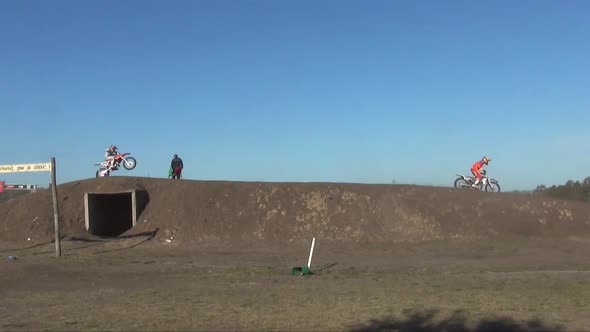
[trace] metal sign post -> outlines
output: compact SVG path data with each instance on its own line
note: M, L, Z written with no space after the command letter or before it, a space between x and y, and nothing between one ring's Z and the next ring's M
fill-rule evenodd
M55 235L55 242L56 256L61 256L60 230L59 219L59 209L57 195L56 173L55 158L51 156L51 161L48 163L22 164L8 165L0 165L0 173L36 172L51 172L51 182L53 202Z

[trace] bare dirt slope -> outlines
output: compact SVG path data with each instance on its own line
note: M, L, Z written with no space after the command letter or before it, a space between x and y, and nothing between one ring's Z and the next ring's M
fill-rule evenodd
M512 193L488 193L435 187L325 183L279 183L223 182L137 178L133 177L112 177L71 182L58 186L61 213L62 233L67 236L85 235L83 193L88 192L108 192L133 189L146 189L150 201L140 217L138 226L127 232L131 234L156 229L167 236L174 236L176 243L197 243L298 243L314 237L327 241L364 243L407 242L448 239L466 239L520 237L590 237L590 204ZM36 242L51 241L53 234L53 219L50 190L40 190L35 194L26 195L0 205L0 242L22 242L30 237Z

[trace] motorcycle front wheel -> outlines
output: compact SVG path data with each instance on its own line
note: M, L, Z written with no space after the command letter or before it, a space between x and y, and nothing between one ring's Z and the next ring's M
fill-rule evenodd
M495 181L493 182L488 182L485 188L485 191L488 192L500 192L501 190L500 186L497 181L496 183Z
M133 157L127 157L125 161L124 159L122 162L123 166L126 170L133 170L136 166L136 159Z

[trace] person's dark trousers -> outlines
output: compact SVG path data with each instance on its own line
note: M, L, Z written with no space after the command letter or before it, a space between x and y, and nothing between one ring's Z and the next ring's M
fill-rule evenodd
M182 168L178 167L180 168L176 168L173 173L172 178L173 179L181 179L181 176Z

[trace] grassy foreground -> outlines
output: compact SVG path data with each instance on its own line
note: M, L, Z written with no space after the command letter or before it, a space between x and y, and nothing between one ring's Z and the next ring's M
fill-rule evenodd
M315 266L316 275L305 277L290 276L290 266L283 263L242 263L260 258L254 254L218 253L214 257L205 253L190 257L183 251L169 250L163 254L138 248L95 255L76 254L60 259L52 258L50 245L47 251L30 252L15 262L0 261L1 275L0 330L322 330L355 331L384 329L404 331L507 331L582 330L590 324L590 273L569 268L556 270L523 268L480 268L487 265L467 264L448 268L426 263L431 258L417 257L410 267L327 264ZM479 260L494 260L482 256Z

